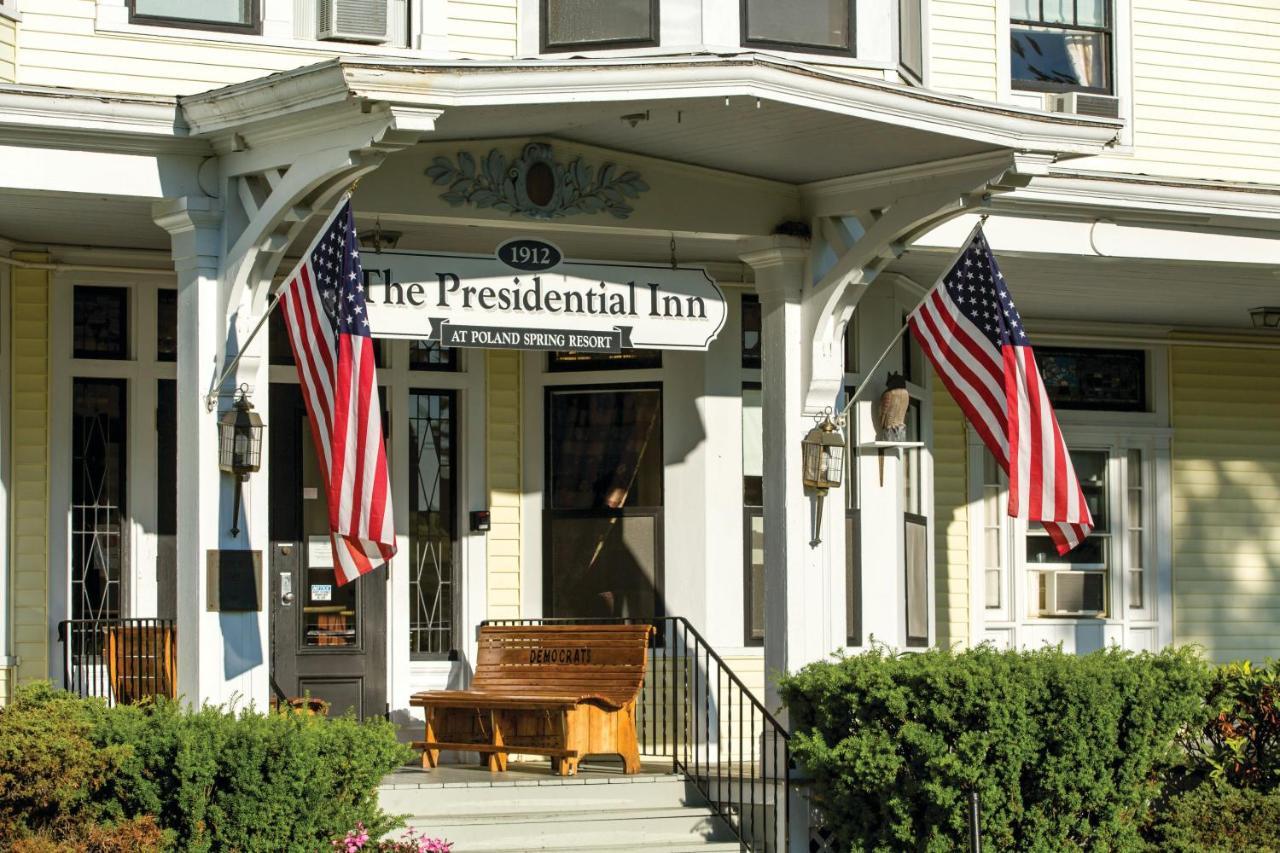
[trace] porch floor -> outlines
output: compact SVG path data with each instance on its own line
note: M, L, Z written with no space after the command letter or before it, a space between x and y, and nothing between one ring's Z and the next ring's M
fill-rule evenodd
M582 763L577 774L572 776L559 776L552 773L549 760L543 760L510 761L506 772L491 773L486 767L478 764L444 764L432 770L405 766L385 776L380 787L397 790L454 787L492 787L577 785L619 783L642 783L673 775L671 759L644 761L638 774L625 775L618 759Z

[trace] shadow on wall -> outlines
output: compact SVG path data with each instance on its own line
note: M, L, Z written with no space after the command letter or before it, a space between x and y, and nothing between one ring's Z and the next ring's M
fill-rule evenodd
M1246 658L1259 662L1280 655L1280 442L1280 352L1183 347L1172 351L1173 495L1173 623L1175 644L1201 644L1210 658L1218 662Z

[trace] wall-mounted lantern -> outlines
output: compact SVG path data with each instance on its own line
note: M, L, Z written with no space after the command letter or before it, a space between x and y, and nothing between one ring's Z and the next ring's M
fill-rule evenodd
M232 408L222 415L219 421L219 463L221 470L233 474L236 479L232 526L229 530L233 538L238 536L242 486L250 474L260 470L262 438L264 424L249 402L247 385L242 385Z
M814 532L811 546L821 543L821 527L824 499L829 490L840 486L843 478L845 442L837 424L832 418L829 409L820 422L802 439L802 465L804 486L815 490L817 499Z

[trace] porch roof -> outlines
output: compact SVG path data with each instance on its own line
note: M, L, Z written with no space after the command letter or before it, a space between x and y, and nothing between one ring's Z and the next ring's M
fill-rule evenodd
M726 56L699 54L617 59L520 60L489 62L390 61L343 57L178 99L188 131L226 151L259 133L275 139L285 124L311 124L321 115L358 104L366 110L416 111L433 140L534 136L555 138L797 184L870 173L958 157L1005 151L1030 152L1053 160L1098 154L1114 142L1122 122L1001 105L877 80L836 69L752 53Z

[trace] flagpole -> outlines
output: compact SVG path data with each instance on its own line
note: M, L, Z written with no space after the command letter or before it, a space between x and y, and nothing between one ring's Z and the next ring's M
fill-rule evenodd
M881 365L909 327L905 322L890 340L883 351L872 366L838 414L837 419L846 417L850 409L860 398ZM979 220L964 241L956 255L944 269L944 273L952 268L988 219L990 214L982 214ZM927 293L910 313L914 313L927 297Z
M213 384L211 389L206 396L206 406L209 411L213 411L216 407L220 389L228 377L232 374L253 340L268 319L272 311L279 302L284 292L283 287L272 295L264 313L248 335L243 343L239 345L239 351L226 368Z
M284 288L279 288L271 297L263 314L244 341L239 344L237 354L213 384L206 396L206 409L211 412L216 409L219 390L227 378L231 375L246 352L248 347L268 319L272 311L278 304L284 292ZM285 279L288 280L311 252L315 249L316 244L323 235L325 228L322 226L299 262ZM338 211L344 203L350 200L359 181L358 177L343 194L334 207L334 212Z

